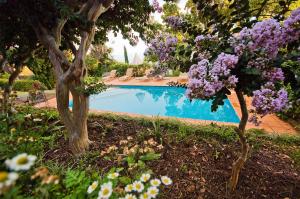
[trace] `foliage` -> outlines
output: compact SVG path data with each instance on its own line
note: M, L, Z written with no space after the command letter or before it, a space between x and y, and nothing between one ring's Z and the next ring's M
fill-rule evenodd
M250 111L255 114L249 119L258 125L257 113L264 117L267 113L277 112L283 110L287 107L287 93L280 84L284 79L283 72L280 67L283 55L286 54L286 50L279 51L283 48L291 50L286 46L291 46L296 45L299 32L297 24L299 10L293 11L290 17L285 20L282 25L275 19L265 20L261 22L251 21L250 16L247 10L251 10L248 2L244 2L238 7L233 7L239 3L235 1L230 4L230 18L223 13L218 11L218 4L212 5L199 1L195 1L200 12L207 13L207 17L210 21L205 29L197 34L188 22L175 16L168 18L167 22L169 26L180 31L189 33L184 42L179 42L168 51L166 51L167 47L161 49L160 47L168 44L168 41L160 38L152 40L149 47L150 52L157 55L161 66L169 66L165 64L169 60L174 60L179 63L187 65L185 58L190 58L191 64L193 64L189 70L189 81L187 93L188 97L193 98L212 99L213 103L212 110L216 110L218 105L222 105L226 95L230 94L229 89L234 89L250 96L254 96L252 104L256 109ZM275 13L287 13L286 6L290 6L290 3L282 5L280 10ZM233 23L239 22L239 28L233 28ZM158 39L163 44L156 44Z
M84 94L88 96L92 95L97 94L106 90L106 86L100 79L100 78L93 77L89 77L84 80L84 85L81 87L77 87L77 89L79 92Z
M45 89L45 87L42 83L37 80L27 79L19 79L21 80L16 80L14 84L13 85L13 90L18 91L27 91L27 92L31 90L32 90L34 84L38 84L42 85L42 89ZM7 84L8 80L6 79L0 79L0 87L4 87Z
M87 55L86 62L87 67L88 69L88 73L90 76L97 77L101 77L104 71L108 71L107 70L108 65L112 62L112 60L110 56L112 49L107 47L103 44L94 44L91 49L91 51L89 55Z
M92 76L96 76L97 75L97 71L98 67L102 67L100 66L99 65L99 60L96 58L90 55L87 55L85 60L88 72L88 74Z
M26 63L25 63L28 67L34 74L34 79L38 80L39 81L48 89L53 89L55 84L55 80L53 68L48 57L48 53L45 49L41 49L37 51L36 51L33 56L32 55Z
M290 105L288 110L284 112L281 112L282 116L288 117L293 119L298 120L300 119L300 78L299 80L300 74L300 65L298 61L296 61L288 60L282 64L283 71L285 72L286 76L287 85L286 88L288 92L289 96Z
M126 64L129 64L128 55L127 50L125 45L124 48L124 59Z
M133 68L134 70L133 69L134 76L143 76L146 69L151 67L146 63L138 65L133 65L124 63L116 62L112 62L112 63L108 65L107 70L104 72L108 72L112 70L117 70L117 76L123 76L125 75L128 68Z

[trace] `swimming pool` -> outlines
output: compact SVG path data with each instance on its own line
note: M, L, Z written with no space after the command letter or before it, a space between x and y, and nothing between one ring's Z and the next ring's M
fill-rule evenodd
M197 100L190 101L185 95L185 88L172 87L166 86L115 86L117 87L112 87L101 93L90 97L90 109L95 110L103 110L117 112L123 112L146 115L161 116L168 116L182 118L187 118L203 120L210 120L214 121L238 123L239 119L229 100L226 99L223 106L220 106L216 112L211 112L211 101Z

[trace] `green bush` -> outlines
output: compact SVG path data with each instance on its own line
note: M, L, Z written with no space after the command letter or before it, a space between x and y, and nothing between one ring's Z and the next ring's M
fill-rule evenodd
M45 89L45 86L40 82L36 80L29 79L26 79L22 80L16 80L14 84L13 85L13 90L18 91L25 91L25 92L29 91L33 89L33 84L40 84L42 89ZM0 87L3 89L6 84L7 84L8 80L6 79L0 79Z
M94 64L93 60L88 60L91 62L87 63L88 66L89 76L98 77L102 76L105 72L109 72L112 70L117 70L117 76L120 77L125 75L128 68L133 68L134 70L133 72L135 77L137 77L144 76L145 70L151 67L149 64L145 64L135 65L117 62L111 62L103 63L99 63L97 67L95 67L95 62Z
M151 67L147 64L133 65L124 63L114 62L108 66L108 70L104 72L108 72L112 70L117 70L117 76L123 76L125 75L128 68L133 68L134 72L134 76L139 77L144 75L146 69Z

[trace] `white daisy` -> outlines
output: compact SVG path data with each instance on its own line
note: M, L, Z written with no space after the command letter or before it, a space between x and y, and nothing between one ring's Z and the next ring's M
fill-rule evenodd
M111 195L113 190L112 187L112 182L110 182L102 184L98 195L98 199L108 199Z
M127 186L126 184L125 191L128 192L132 192L133 190L133 185L132 184L128 184Z
M115 172L116 173L110 173L108 176L109 179L117 179L115 178L119 177L119 173Z
M144 190L144 186L142 182L138 181L135 181L133 184L133 190L139 192L140 193Z
M146 192L145 192L141 194L139 198L142 199L150 199L151 198L149 194Z
M157 194L158 196L159 190L157 187L153 186L154 187L149 187L147 191L148 195L152 198L156 198Z
M98 186L98 181L94 181L88 188L87 193L89 194L93 192Z
M4 188L9 187L15 183L15 182L18 178L18 174L14 172L9 172L11 173L4 171L0 171L0 193L1 195L1 190Z
M126 194L125 199L137 199L137 197L135 195L131 194Z
M27 153L23 153L21 154L20 154L11 159L7 159L5 162L9 169L17 171L24 170L29 170L34 163L37 158L36 156L32 155L27 155Z
M160 186L161 182L159 179L152 179L150 182L151 186L155 186L156 187Z
M161 180L164 185L171 185L172 184L172 180L168 177L167 176L163 176L162 175Z
M150 179L151 175L149 173L145 173L144 175L143 173L140 179L142 182L146 182Z

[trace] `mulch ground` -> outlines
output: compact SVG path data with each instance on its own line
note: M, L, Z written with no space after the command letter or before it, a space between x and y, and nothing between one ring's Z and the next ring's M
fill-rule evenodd
M294 166L292 159L281 150L280 148L268 143L263 144L257 149L251 151L251 155L241 173L239 183L236 192L230 193L227 188L227 183L231 173L231 166L233 161L237 159L237 152L239 149L239 143L224 143L209 141L200 141L192 138L188 138L184 141L176 142L174 136L169 136L166 132L163 137L164 148L162 151L162 157L158 160L152 161L147 165L158 175L169 175L173 180L173 185L165 189L161 198L175 199L177 198L188 199L217 198L257 199L261 198L276 199L300 199L300 168ZM126 139L127 136L132 136L137 142L141 142L136 135L143 131L147 131L147 127L140 125L133 121L114 121L101 118L89 120L89 134L90 140L94 141L89 151L100 151L112 145L118 145L119 141ZM47 152L45 158L57 161L67 165L72 159L70 151L65 148L67 142L61 137L57 148ZM116 164L116 162L102 159L100 157L92 161L92 165L102 168L108 169Z

